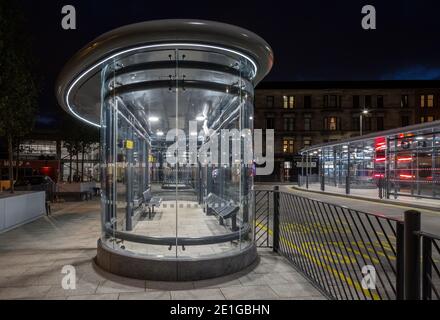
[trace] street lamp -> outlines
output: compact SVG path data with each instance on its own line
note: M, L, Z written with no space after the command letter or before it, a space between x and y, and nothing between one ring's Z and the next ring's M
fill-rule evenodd
M360 115L360 136L364 135L363 134L363 117L364 115L368 115L369 113L369 111L365 109L364 109Z

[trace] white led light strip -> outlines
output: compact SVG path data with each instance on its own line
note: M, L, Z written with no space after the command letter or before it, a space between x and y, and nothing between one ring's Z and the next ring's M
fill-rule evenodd
M164 47L197 47L213 49L227 52L235 54L240 56L246 59L252 64L254 68L254 72L253 77L257 75L258 68L255 62L249 57L237 51L221 47L209 45L200 44L182 43L169 43L165 44L160 44L144 46L128 49L117 53L96 64L84 72L72 83L67 92L65 100L67 106L71 113L79 119L89 124L99 128L102 126L86 119L82 117L74 111L70 104L69 99L71 92L78 82L88 74L103 64L121 55L135 51L147 49L157 48Z

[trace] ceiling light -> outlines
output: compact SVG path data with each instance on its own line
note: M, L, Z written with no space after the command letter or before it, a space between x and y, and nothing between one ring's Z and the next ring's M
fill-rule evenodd
M153 48L160 47L177 47L181 46L194 47L199 47L215 49L228 52L239 55L244 58L252 64L254 68L252 78L256 76L258 72L258 68L256 63L252 59L245 55L237 51L221 47L210 45L201 44L193 43L166 43L162 44L150 45L144 46L131 48L117 53L97 63L93 66L84 72L77 78L76 78L67 91L66 96L64 100L69 110L74 116L83 121L100 129L101 125L88 120L76 112L75 111L70 103L70 95L74 87L88 74L92 72L97 68L103 65L108 61L110 61L119 56L135 51Z
M205 116L197 116L196 119L198 121L204 121L206 119Z
M157 136L162 136L165 134L161 131L159 131L155 134L157 134Z
M159 118L157 117L150 117L149 120L151 122L158 122L159 120Z

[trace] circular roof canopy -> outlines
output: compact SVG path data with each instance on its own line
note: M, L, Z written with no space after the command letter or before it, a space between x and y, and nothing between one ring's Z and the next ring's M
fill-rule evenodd
M254 85L258 84L268 73L271 69L273 64L273 52L269 45L259 36L245 29L227 24L209 21L197 20L159 20L129 25L114 30L100 36L78 52L66 65L57 80L56 91L58 102L69 113L90 124L99 127L101 102L101 70L110 62L121 57L148 49L193 48L223 52L244 59L252 65L255 70L251 80ZM134 59L133 64L137 63Z

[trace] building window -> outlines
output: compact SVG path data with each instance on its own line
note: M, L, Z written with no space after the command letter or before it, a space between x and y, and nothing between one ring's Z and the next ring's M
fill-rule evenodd
M303 142L303 147L306 148L311 146L312 142L311 138L309 137L304 137Z
M434 120L434 116L422 116L420 122L422 123L429 122L433 122Z
M332 131L337 131L338 129L338 118L336 117L326 117L324 123L325 130Z
M311 121L311 117L307 117L307 115L304 119L304 131L310 131L312 130Z
M434 105L434 95L428 95L427 98L428 96L427 101L427 106L429 107L433 107Z
M377 130L381 131L384 130L384 117L378 117L377 116L376 121Z
M402 116L401 119L402 127L405 127L410 125L410 121L409 116Z
M377 108L383 108L384 106L384 97L382 96L377 96Z
M304 96L304 108L306 109L310 109L312 107L311 100L312 97L310 96Z
M294 131L295 129L295 119L293 115L285 115L284 120L284 131Z
M267 96L266 99L266 104L267 108L273 108L274 106L274 96Z
M434 105L434 95L430 94L432 95L421 95L420 98L420 105L422 108L427 107L433 107Z
M329 98L329 107L334 107L338 106L337 101L337 96L333 95L332 94Z
M286 153L294 153L294 139L290 138L284 138L283 141L283 152Z
M372 129L372 118L370 117L366 117L362 118L364 119L364 130L367 131L371 131Z
M324 98L324 107L328 107L332 108L339 107L341 106L341 102L342 98L340 96L334 95L325 95Z
M360 96L358 95L354 95L353 98L353 108L360 108Z
M365 102L364 107L367 108L371 108L372 106L372 96L370 95L366 95L365 98Z
M401 107L403 108L407 108L409 105L409 99L408 95L402 95L401 98Z
M266 117L266 129L275 129L275 115L273 114L267 114Z
M283 105L284 109L294 109L296 105L296 100L295 96L283 96Z
M352 130L355 131L359 131L360 129L360 118L358 117L353 117L352 120Z

